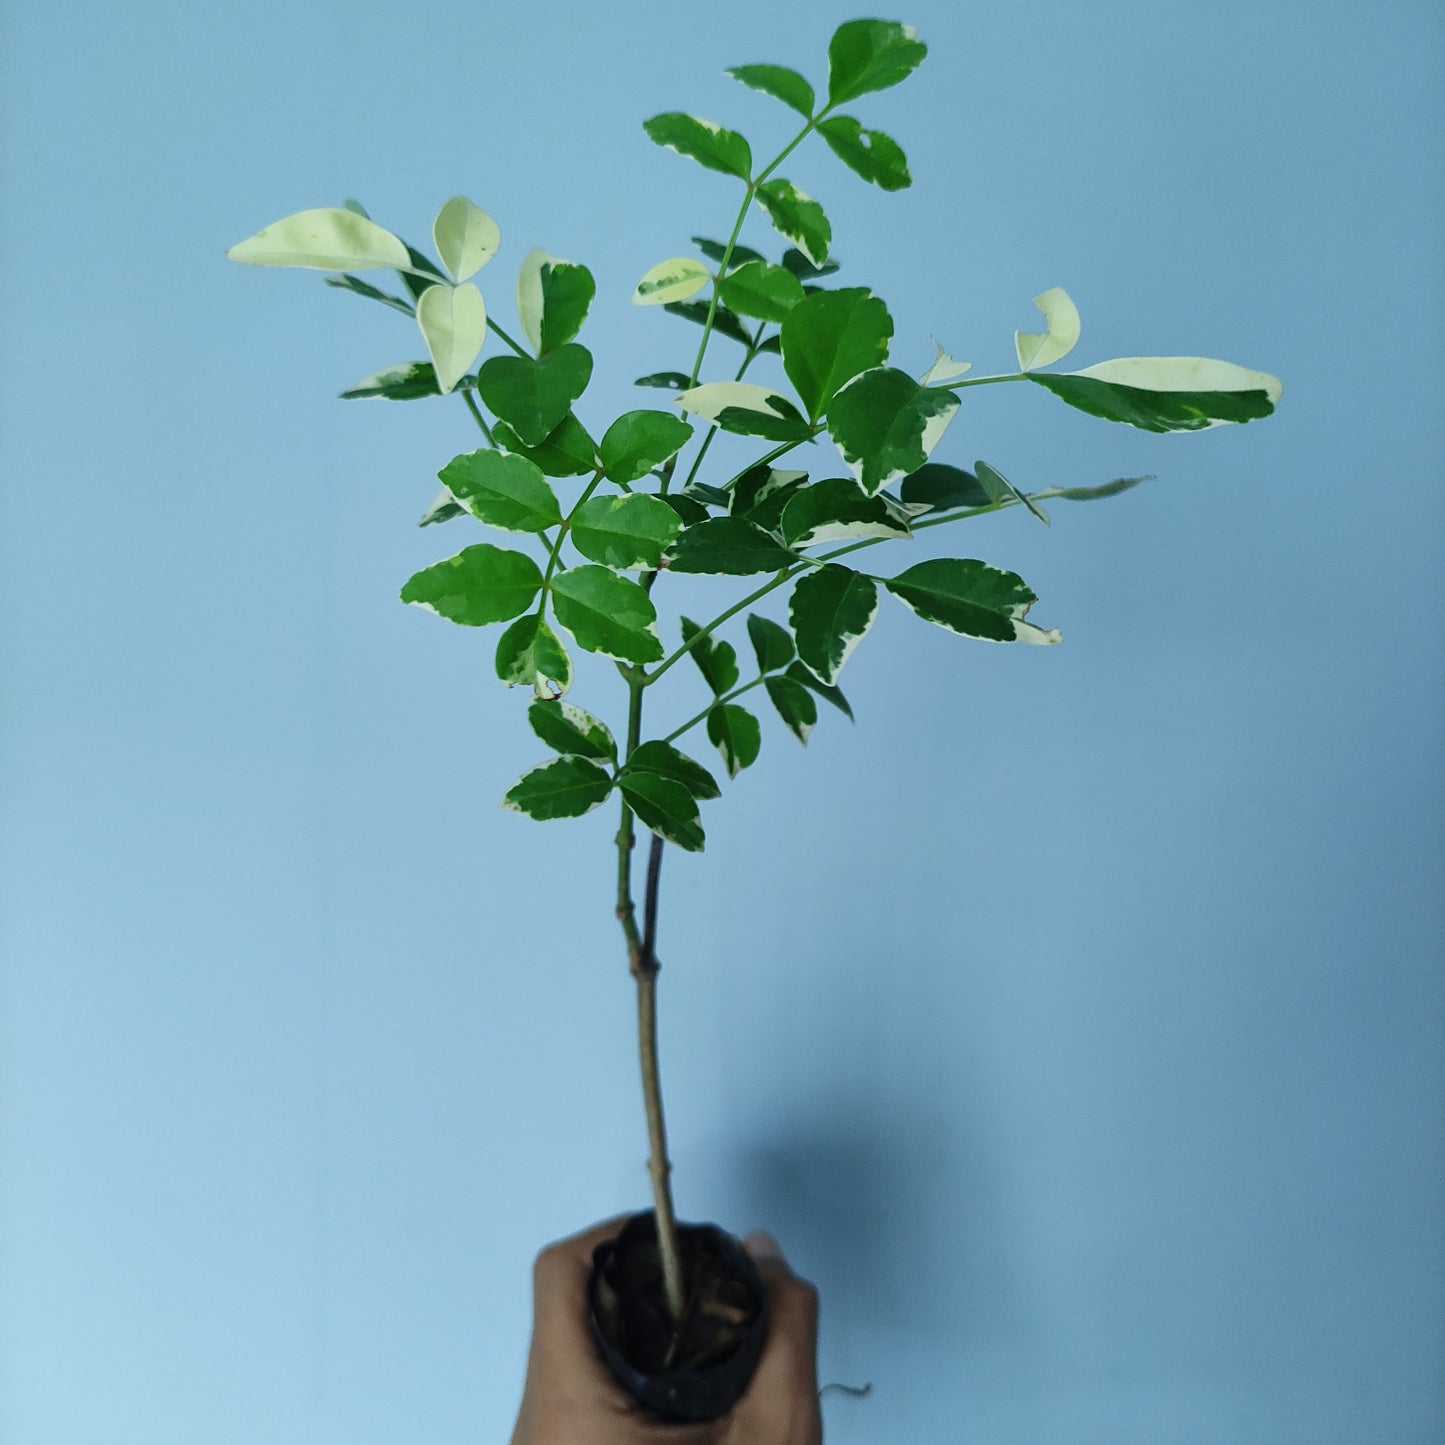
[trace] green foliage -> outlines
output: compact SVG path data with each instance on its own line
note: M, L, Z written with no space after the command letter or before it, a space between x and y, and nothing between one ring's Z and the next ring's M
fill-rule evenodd
M633 821L686 851L704 847L699 803L719 796L718 779L674 743L702 727L734 779L760 755L761 722L739 699L761 688L784 729L805 744L819 717L818 699L854 718L836 679L877 616L880 586L927 623L976 640L1056 644L1060 634L1027 620L1036 595L1016 574L974 559L928 557L889 578L862 569L854 553L980 513L1025 508L1047 523L1043 500L1091 501L1125 493L1144 477L1023 491L993 465L931 461L970 386L1026 380L1080 411L1155 433L1197 430L1269 416L1282 395L1277 377L1199 357L1122 357L1067 372L1048 371L1080 342L1079 312L1062 286L1035 295L1044 330L1013 333L1017 373L980 377L938 345L927 369L889 362L896 327L883 299L865 286L833 286L832 228L822 205L776 171L811 133L861 180L892 193L913 181L901 143L868 123L868 97L904 81L928 53L910 26L867 17L838 26L826 49L826 89L781 63L734 65L729 76L796 113L795 131L763 165L742 133L680 110L654 115L643 124L653 142L743 184L735 206L690 240L699 254L669 257L643 270L630 299L687 322L639 385L672 393L673 406L628 411L608 422L585 404L594 358L577 340L598 295L588 267L533 246L516 270L517 341L475 281L502 244L498 224L464 196L444 202L430 229L435 260L373 220L359 203L301 211L269 225L226 253L246 265L327 271L326 285L406 316L414 359L373 371L341 396L401 401L460 393L487 443L450 460L420 526L452 522L510 534L522 550L477 542L409 577L401 599L465 626L500 624L493 664L500 683L528 689L530 727L557 756L522 775L503 804L538 820L580 816L620 793L624 874ZM686 653L706 687L703 708L665 738L643 739L644 704ZM626 731L563 698L575 687L571 646L615 662L626 694ZM685 616L661 629L655 597L681 600L691 574L743 578L734 602L700 624ZM787 625L748 609L787 587ZM759 357L781 357L768 385L744 377ZM405 293L393 293L355 273L390 269ZM745 628L756 675L743 676L735 643ZM719 430L743 465L709 451ZM911 332L898 347L913 358L927 334ZM659 236L676 226L652 205ZM808 454L814 478L789 465ZM722 357L718 337L742 349Z
M558 500L539 468L526 458L485 449L454 458L438 475L445 486L479 521L504 530L531 534L562 523Z
M501 420L509 424L524 444L535 447L543 443L565 418L573 403L584 394L594 366L590 352L576 343L569 343L535 360L525 356L489 358L477 372L477 388L485 405Z
M705 167L749 181L752 171L751 149L742 135L700 118L682 112L670 112L655 116L644 122L644 130L655 143L692 159Z
M528 555L486 544L465 547L459 554L415 573L401 589L401 601L422 607L458 624L479 626L514 618L533 604L542 585L542 575L535 561Z
M840 564L828 564L801 577L794 588L790 604L790 619L800 659L820 681L832 685L851 653L872 626L878 607L877 591L872 579Z

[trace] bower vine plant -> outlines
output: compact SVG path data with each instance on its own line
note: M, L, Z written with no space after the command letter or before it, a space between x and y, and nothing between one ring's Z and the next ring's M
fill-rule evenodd
M698 254L666 258L643 272L632 298L684 322L666 343L671 359L692 353L689 367L642 376L636 385L671 394L663 403L600 418L586 402L594 355L579 341L596 288L587 266L532 248L515 277L516 334L497 324L473 278L501 248L499 225L467 198L448 199L433 220L434 259L374 222L358 203L303 211L271 224L227 252L236 262L327 271L326 283L411 317L429 358L380 369L341 394L347 399L461 397L485 443L441 467L442 490L419 521L426 528L465 518L487 534L406 580L400 599L467 627L503 626L494 648L496 677L523 693L532 730L551 756L526 770L504 794L504 807L543 821L579 817L611 801L616 809L617 910L636 987L652 1188L669 1310L679 1318L684 1302L657 1058L655 936L663 846L703 850L702 807L758 758L764 728L750 704L764 697L784 729L805 743L823 702L852 717L838 678L887 596L928 623L988 643L1058 644L1060 633L1029 620L1035 594L1018 574L971 557L935 557L900 568L876 549L978 516L1021 506L1046 523L1045 501L1110 498L1144 478L1023 493L993 464L934 462L967 388L1017 382L1097 417L1163 434L1267 417L1282 392L1276 377L1227 362L1191 357L1125 357L1058 371L1081 331L1069 294L1055 286L1034 298L1044 329L1015 335L1017 370L981 376L934 344L931 363L911 337L900 365L889 355L895 325L883 300L867 287L840 285L827 212L784 173L793 151L816 136L854 174L888 192L912 183L903 148L847 108L906 79L927 53L911 26L866 18L840 25L828 47L825 91L782 65L740 65L726 73L797 115L783 144L762 164L743 134L682 111L655 115L643 124L650 140L726 178L734 207L724 241L694 237ZM685 607L689 574L738 577L738 598L715 616L660 625L657 600L675 594ZM665 733L648 724L656 691L681 665L698 670L711 700L689 720ZM619 696L571 700L575 649L615 662ZM727 475L706 466L718 430L746 438L757 454ZM640 908L633 874L638 827L651 834ZM743 380L756 361L780 357L778 385ZM394 271L402 291L382 289L357 273ZM786 599L786 622L750 609Z

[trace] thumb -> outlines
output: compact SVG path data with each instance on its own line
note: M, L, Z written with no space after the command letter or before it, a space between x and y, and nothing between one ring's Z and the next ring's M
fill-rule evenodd
M744 1247L756 1263L767 1289L769 1316L767 1340L751 1384L737 1407L739 1420L791 1431L777 1436L802 1443L821 1439L817 1379L818 1293L814 1285L793 1273L776 1239L764 1231L756 1231L745 1238Z

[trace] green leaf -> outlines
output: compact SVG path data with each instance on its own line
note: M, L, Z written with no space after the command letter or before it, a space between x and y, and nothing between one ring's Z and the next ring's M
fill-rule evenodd
M831 227L820 204L787 179L775 179L765 182L756 188L755 195L776 230L786 239L794 243L815 267L822 268L826 265L831 239Z
M595 497L583 503L573 514L570 535L576 548L591 560L613 568L636 568L657 569L666 550L683 526L676 512L659 499L645 493L617 496Z
M556 617L583 649L616 659L639 664L661 660L664 652L656 628L656 611L644 588L601 565L585 565L564 570L553 577L550 586Z
M904 372L891 368L881 368L863 373L848 384L828 403L828 429L852 472L867 492L875 492L922 467L960 405L957 396L947 391L925 389Z
M1025 505L1031 513L1046 525L1050 525L1050 520L1043 508L1010 482L989 464L983 461L976 461L975 470L979 483L995 503L1011 498Z
M811 420L816 422L839 389L859 374L884 365L894 324L883 301L865 288L847 288L810 294L788 314L781 327L784 368L802 400Z
M702 636L700 626L684 616L680 619L683 644L689 647L690 654L715 695L720 696L738 685L739 677L735 651L731 645L711 635Z
M1036 597L1019 576L972 559L935 559L917 564L892 579L884 579L884 586L922 618L963 635L998 642L1024 641L1043 645L1061 641L1058 630L1045 630L1023 620Z
M420 527L443 523L467 514L466 509L457 502L450 491L443 487L416 524Z
M841 564L831 563L800 578L794 588L790 605L790 620L800 660L822 683L833 684L850 654L872 626L879 602L873 581Z
M536 354L542 355L574 339L586 318L595 295L595 280L587 267L551 255L535 247L525 256L519 269L516 287L518 313L523 331Z
M328 276L323 279L325 285L348 290L396 309L409 316L415 316L414 307L402 299L372 286L353 275L347 274L339 276Z
M916 69L927 54L927 46L917 40L914 27L895 22L872 19L861 19L840 24L830 41L828 95L830 107L898 84Z
M483 543L464 548L459 554L415 573L401 589L401 601L419 606L460 624L478 626L513 618L531 606L542 585L542 574L532 557Z
M623 773L619 781L624 797L640 821L655 834L687 851L701 852L704 847L704 831L701 825L698 806L693 796L681 782L654 772Z
M416 309L416 319L432 360L441 393L448 394L463 377L480 352L486 335L487 318L484 301L478 288L470 282L456 287L443 283L428 288L419 298Z
M717 799L720 795L720 790L714 778L705 768L664 740L652 740L643 743L633 750L626 762L625 773L647 772L671 779L680 784L697 800Z
M1271 415L1283 389L1278 377L1220 361L1188 357L1118 358L1067 374L1028 374L1030 379L1086 413L1156 432L1203 429L1226 423L1240 423Z
M612 791L613 779L594 762L575 756L564 756L532 769L523 775L504 796L502 806L541 821L582 816L601 805Z
M790 633L777 622L757 614L749 614L747 627L761 673L767 673L783 669L790 665L795 657L795 647Z
M729 516L709 519L685 528L673 543L665 565L673 572L719 575L743 575L780 571L796 560L772 535L747 520Z
M750 64L730 68L723 72L748 87L777 99L806 118L811 118L815 102L815 96L811 85L800 73L785 67L766 64Z
M708 284L712 277L706 267L692 257L677 257L659 263L650 269L637 284L632 299L633 305L653 305L679 302L691 296Z
M533 702L528 709L528 720L535 734L548 746L565 755L577 755L599 760L616 762L617 754L615 739L606 724L581 708L560 700L540 699Z
M686 494L668 493L659 498L672 509L684 524L690 524L708 519L709 514L706 506Z
M752 335L736 314L719 304L713 315L713 329L715 333L732 339L751 349ZM681 301L664 304L664 311L684 318L703 326L707 324L710 309L709 303L700 301Z
M962 469L944 464L928 463L904 479L898 492L903 503L927 504L933 511L940 512L961 508L976 508L990 505L993 499L972 474Z
M770 676L764 681L768 695L786 726L790 729L802 744L806 745L808 735L817 722L817 706L808 690L794 679L786 676Z
M801 662L796 662L787 669L785 675L822 697L847 716L850 721L854 720L852 709L843 693L837 687L826 684L817 679Z
M520 617L504 630L496 649L495 666L498 678L509 687L520 684L532 686L539 697L560 697L571 688L573 678L571 661L560 639L539 613L532 612Z
M881 130L865 129L855 117L839 115L819 123L818 131L833 152L860 177L886 191L898 191L912 184L906 157L898 143Z
M800 251L791 247L782 255L782 265L804 283L838 272L841 263L831 258L819 265L814 265L812 261Z
M749 181L751 177L752 159L749 144L743 136L716 124L682 112L670 112L655 116L644 122L644 130L655 143L694 160L705 167Z
M493 426L493 436L497 443L508 452L525 457L549 477L568 477L590 474L597 470L597 449L595 443L570 411L538 447L528 447L510 426L500 420Z
M1152 475L1121 478L1102 484L1091 486L1055 489L1051 494L1062 499L1077 501L1086 501L1111 497L1144 483L1158 479Z
M438 475L445 486L479 520L493 527L516 532L535 533L561 523L562 518L556 496L539 469L526 458L485 448L454 458Z
M339 395L343 399L379 398L393 400L406 400L441 395L432 363L412 362L386 368L363 379Z
M1063 288L1055 287L1033 298L1033 305L1045 316L1046 328L1045 333L1029 334L1015 331L1016 350L1021 371L1047 366L1059 360L1075 347L1080 334L1080 319L1076 306Z
M723 758L729 777L736 777L742 770L756 761L761 746L761 729L757 718L745 709L735 704L721 704L713 707L707 714L706 725L709 740L717 747Z
M693 235L692 241L711 261L720 266L728 253L725 245L714 240ZM734 242L728 267L734 268L749 262L759 262L765 259L762 254L747 246Z
M319 208L298 212L275 222L227 250L226 258L248 265L308 268L341 272L379 267L406 268L411 264L407 247L400 239L368 219L346 208Z
M439 210L433 224L433 238L437 251L455 283L462 283L482 268L496 252L500 244L500 231L494 220L466 198L458 196L450 199Z
M869 495L852 479L828 479L804 488L793 496L784 509L781 521L782 535L789 546L795 548L868 537L910 537L910 528L893 514L883 496Z
M675 414L654 410L636 410L625 413L610 425L601 441L600 452L606 477L612 481L623 485L638 480L676 454L692 435L691 426Z
M799 280L783 267L771 265L764 261L751 261L731 272L721 283L719 294L723 302L736 313L766 321L781 322L794 307L804 299L804 293Z
M686 390L691 384L691 376L678 372L658 372L636 379L634 385L679 391Z
M539 447L563 420L573 403L584 393L592 372L592 357L584 347L570 342L538 359L511 356L490 358L478 371L478 389L487 407L510 426L525 445Z
M788 502L807 481L807 473L801 471L758 468L763 475L759 482L750 481L754 473L748 473L733 486L729 510L731 514L743 516L768 531L779 532L783 512Z
M783 441L810 440L814 431L786 397L768 387L739 381L705 383L683 393L675 400L682 410L736 434L760 436Z

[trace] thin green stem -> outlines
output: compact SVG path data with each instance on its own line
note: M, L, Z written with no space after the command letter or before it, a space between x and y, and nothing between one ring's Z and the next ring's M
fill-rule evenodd
M674 652L662 661L653 672L646 677L643 686L650 686L669 670L678 660L721 625L739 612L796 576L801 567L812 563L812 559L799 558L797 562L783 569L771 580L716 617Z
M659 967L655 950L655 932L659 857L655 853L649 870L645 909L646 933L639 931L632 894L631 867L635 841L634 815L624 793L617 841L618 853L618 887L616 911L626 939L630 968L637 984L639 1062L649 1136L649 1171L668 1308L674 1322L682 1317L686 1303L676 1219L670 1189L670 1163L668 1159L657 1044L656 1013L656 980ZM645 671L639 666L622 669L629 686L629 710L625 758L630 756L640 742Z
M718 431L718 426L714 421L702 442L683 485L683 491L692 484L711 444ZM767 323L763 322L759 326L755 335L734 378L735 381L740 381L746 373L751 363L759 354L758 346Z
M705 720L714 707L725 704L764 683L766 679L764 674L760 674L757 678L724 694L715 696L712 702L695 716L668 735L663 741L669 743L674 741L699 723Z
M543 581L543 595L545 600L547 586L556 571L563 542L571 528L573 519L582 506L591 496L603 479L604 473L599 469L583 491L564 519L558 532L557 538L550 548L550 553Z
M490 445L495 446L495 439L470 390L462 390L461 394L487 441Z
M491 318L487 317L487 328L493 332L518 355L532 360L530 352L523 347Z
M951 380L947 382L931 384L924 389L952 391L972 386L1018 381L1028 379L1030 373L1018 373Z

